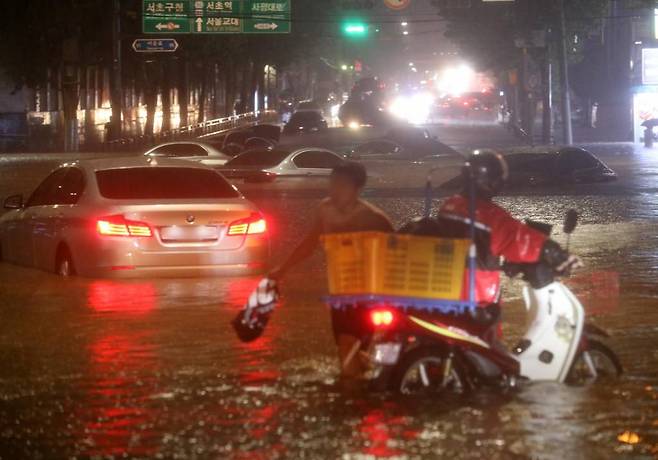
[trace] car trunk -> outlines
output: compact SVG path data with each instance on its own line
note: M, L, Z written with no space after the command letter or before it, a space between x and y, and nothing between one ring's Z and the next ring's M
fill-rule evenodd
M191 203L159 204L151 203L124 205L119 206L113 211L113 215L120 214L130 221L141 222L149 225L153 233L153 237L141 237L135 238L135 245L141 250L145 251L184 248L193 248L202 247L206 249L221 250L232 250L240 248L243 244L246 237L242 235L228 236L229 225L239 220L251 217L256 211L242 200L235 200L234 203L222 204L190 202Z

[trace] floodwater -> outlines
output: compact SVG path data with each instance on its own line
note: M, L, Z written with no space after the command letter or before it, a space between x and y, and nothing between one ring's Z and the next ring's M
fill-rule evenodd
M620 304L597 309L596 323L612 333L608 343L618 354L627 372L618 382L577 388L547 383L527 385L513 394L485 392L460 400L407 400L343 387L338 380L328 311L319 299L326 291L322 257L318 255L293 271L283 286L284 298L262 338L251 344L240 344L229 325L257 279L148 279L129 281L81 279L62 280L50 274L0 263L0 459L71 458L372 459L456 458L461 459L658 459L658 225L658 161L642 153L631 154L626 147L607 147L601 154L621 174L618 184L595 186L503 197L500 202L518 216L559 224L566 210L573 207L582 213L581 225L572 239L572 247L588 264L583 273L616 272L620 278ZM315 200L294 196L255 198L273 221L275 259L288 252L308 224L305 217ZM30 188L43 172L28 158L0 161L0 193L7 195L11 187ZM394 197L389 192L372 190L368 197L400 223L422 211L421 195ZM507 284L505 336L510 343L523 333L523 309L519 299L520 281ZM29 162L31 175L19 166Z

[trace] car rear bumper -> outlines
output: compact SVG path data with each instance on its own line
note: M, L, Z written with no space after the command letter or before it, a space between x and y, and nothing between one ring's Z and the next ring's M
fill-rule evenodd
M139 278L180 278L197 277L220 276L225 277L258 275L264 273L267 267L264 263L248 263L250 264L203 265L181 266L140 266L112 268L102 267L93 270L89 273L82 275L92 277L126 279Z
M131 278L148 277L188 277L217 275L222 276L237 276L258 274L266 271L269 258L269 241L265 238L247 238L243 245L237 249L227 250L196 248L165 248L147 251L137 248L128 241L104 241L91 250L72 254L78 275L92 277Z

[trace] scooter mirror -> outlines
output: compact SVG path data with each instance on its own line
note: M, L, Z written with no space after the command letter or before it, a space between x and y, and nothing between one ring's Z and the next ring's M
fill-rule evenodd
M577 211L571 208L567 213L565 218L563 230L564 234L572 234L577 226L579 217L579 215Z

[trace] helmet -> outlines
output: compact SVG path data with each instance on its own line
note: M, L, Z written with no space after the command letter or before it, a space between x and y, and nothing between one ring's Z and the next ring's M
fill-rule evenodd
M508 178L508 166L503 156L492 150L476 150L468 159L463 169L463 176L464 185L467 191L470 189L470 182L473 181L476 193L480 198L491 199L501 191Z

